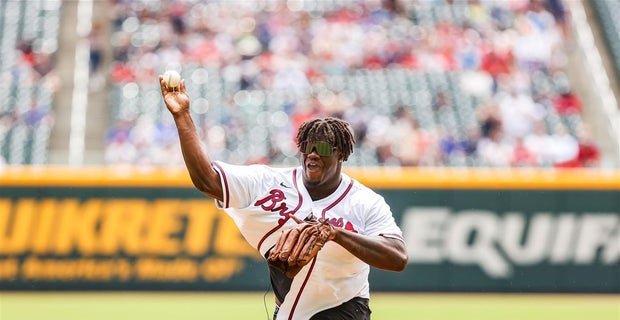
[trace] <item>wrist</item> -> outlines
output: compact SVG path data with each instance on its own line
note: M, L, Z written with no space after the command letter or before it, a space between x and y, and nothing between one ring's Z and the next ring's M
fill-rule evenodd
M332 230L331 241L333 241L337 243L339 243L339 242L342 237L342 232L345 232L345 230L341 228L335 227L333 227Z
M171 113L171 114L176 122L181 121L187 120L191 120L191 114L188 107L188 109L183 109L172 112Z

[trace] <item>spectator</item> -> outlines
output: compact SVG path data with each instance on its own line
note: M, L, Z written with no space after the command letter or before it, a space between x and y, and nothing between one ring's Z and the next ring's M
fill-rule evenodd
M518 34L514 47L515 57L517 61L520 65L528 70L548 70L554 50L561 44L561 34L555 24L555 19L552 14L547 11L542 0L531 0L527 11L524 15L517 18L516 27Z
M576 114L580 115L582 111L582 103L579 97L573 92L568 88L560 91L553 101L553 105L554 107L560 115L565 116Z
M464 152L467 158L471 158L477 156L477 145L481 137L481 132L480 128L476 127L472 127L467 130L467 135L463 143Z
M409 112L405 106L400 106L394 114L395 117L389 130L388 136L390 137L392 154L397 158L402 166L414 166L419 165L420 161L421 155L424 152L420 130L419 131L417 120L413 114Z
M573 136L569 134L568 130L562 125L557 125L551 138L551 148L553 163L555 165L559 165L566 162L577 158L579 150L579 146L577 140Z
M577 157L573 160L576 160L574 166L585 167L599 167L601 159L601 154L599 149L597 145L593 140L590 128L586 125L582 125L579 129L577 134L578 142L578 152Z
M480 159L482 165L492 167L507 167L511 166L514 156L514 146L506 141L504 138L501 124L497 124L489 128L488 136L481 139L478 144L477 148Z
M511 166L516 167L536 167L537 165L536 156L526 147L524 142L524 138L520 137L516 139L513 154L513 158L511 162Z
M538 121L534 123L533 133L527 136L523 139L523 143L526 149L534 156L536 165L538 166L545 167L549 166L553 163L551 151L552 138L547 132L546 125L542 121Z
M440 148L442 160L443 164L448 166L453 165L459 163L464 163L465 161L466 147L467 149L466 141L458 138L459 136L455 130L451 130L446 133L442 135L440 142Z
M25 124L30 127L37 127L44 123L48 123L52 121L52 117L50 113L50 106L40 104L37 98L32 99L30 108L21 115L21 121Z
M520 91L516 88L510 87L510 92L499 94L497 98L502 122L507 139L511 139L522 138L531 133L533 123L541 120L544 116L544 108L534 102L531 96L522 91Z
M94 22L91 31L88 37L90 47L89 64L89 69L91 75L97 74L101 66L103 57L103 48L104 44L102 38L102 25L98 22Z
M54 67L51 55L46 53L39 53L35 55L33 66L33 70L35 71L39 78L43 78L54 71Z
M35 64L36 59L36 55L33 49L33 41L31 40L23 39L18 43L17 48L21 53L21 59L27 64L31 66Z
M442 112L446 109L450 109L451 107L451 103L449 95L444 91L442 90L437 90L434 95L431 104L433 111L437 113Z
M514 60L512 52L509 47L497 40L492 46L490 50L486 51L483 55L481 63L481 70L490 75L493 80L492 90L493 94L497 93L498 87L498 82L501 77L510 74L513 69Z
M574 158L566 161L557 163L555 167L596 167L600 165L601 157L600 151L598 147L593 141L589 127L584 124L577 129L577 152Z
M481 137L488 138L490 135L490 131L496 128L501 126L501 116L498 108L494 101L490 100L491 101L486 101L480 104L478 108L478 121L480 124L480 131Z
M89 67L90 83L89 81L90 90L95 92L101 90L105 85L105 76L102 74L101 69L104 57L104 47L105 45L102 33L103 27L100 22L94 22L91 31L88 36L88 39L90 47L89 60Z

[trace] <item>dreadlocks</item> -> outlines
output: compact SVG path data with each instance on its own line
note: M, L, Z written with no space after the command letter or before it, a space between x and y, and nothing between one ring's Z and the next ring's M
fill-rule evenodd
M303 141L322 141L330 143L339 150L343 155L343 161L347 160L349 156L353 151L353 146L355 143L355 139L348 123L340 119L332 117L309 120L301 124L297 136L297 147L300 148Z

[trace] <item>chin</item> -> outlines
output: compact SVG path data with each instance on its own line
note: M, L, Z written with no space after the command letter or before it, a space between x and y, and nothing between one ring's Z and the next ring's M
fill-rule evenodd
M322 182L322 177L320 173L314 174L310 174L306 172L305 173L305 181L307 184L316 185L320 184L321 180Z

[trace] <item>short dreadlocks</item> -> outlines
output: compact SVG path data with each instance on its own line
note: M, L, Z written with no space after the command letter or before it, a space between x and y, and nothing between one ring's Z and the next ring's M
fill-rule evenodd
M320 118L309 120L301 124L297 136L297 147L300 148L302 142L307 141L313 142L316 141L322 141L327 142L338 149L343 154L343 161L347 160L349 156L353 151L353 146L355 143L355 139L348 123L340 119L332 117L328 117L326 118Z

